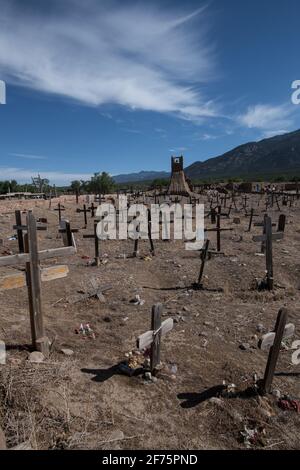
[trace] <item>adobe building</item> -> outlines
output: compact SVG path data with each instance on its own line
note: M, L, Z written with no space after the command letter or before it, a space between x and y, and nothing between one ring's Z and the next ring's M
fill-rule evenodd
M183 156L178 157L171 157L171 179L167 194L172 195L191 196L192 192L186 180L183 168Z

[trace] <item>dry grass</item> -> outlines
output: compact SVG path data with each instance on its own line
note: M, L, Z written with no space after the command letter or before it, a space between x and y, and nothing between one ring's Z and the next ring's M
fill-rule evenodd
M34 366L26 363L19 366L11 365L0 371L0 422L6 436L8 449L25 442L33 449L60 449L81 448L85 446L86 438L98 429L99 421L93 418L92 407L86 405L86 396L83 402L82 414L71 411L72 393L72 375L75 365L69 360L61 362L50 362Z

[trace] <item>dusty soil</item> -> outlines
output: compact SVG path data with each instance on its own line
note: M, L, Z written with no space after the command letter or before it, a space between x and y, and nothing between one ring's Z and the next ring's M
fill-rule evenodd
M251 290L255 278L262 279L265 274L265 258L258 255L261 245L252 241L252 235L262 233L262 228L253 227L250 234L246 231L249 220L242 211L233 211L230 219L222 218L222 227L233 227L233 232L222 232L222 246L225 256L215 256L205 265L204 290L192 291L191 286L197 279L200 264L199 253L186 252L182 241L155 241L156 257L148 257L149 247L146 241L140 242L140 256L132 259L133 241L101 241L102 264L98 267L89 265L94 253L93 239L83 239L83 233L92 233L93 223L89 214L87 228L83 229L83 214L77 214L75 201L71 197L60 200L66 209L63 214L79 232L75 234L78 250L75 256L47 261L42 265L68 264L70 272L66 278L42 284L45 331L51 341L55 338L50 358L39 364L32 364L27 360L30 349L30 328L26 287L0 292L0 338L6 342L8 363L0 366L0 423L6 435L8 448L24 442L33 448L130 449L239 449L247 446L242 435L245 427L258 430L258 439L249 447L264 449L300 449L300 414L294 411L281 411L273 394L263 398L247 396L214 398L223 382L234 383L238 391L244 391L253 384L253 375L263 376L268 354L257 347L261 332L257 332L257 325L262 324L266 332L273 329L278 311L283 306L290 310L289 320L297 326L294 340L300 338L300 200L291 208L282 206L281 211L288 215L284 239L274 243L274 275L276 287L273 292ZM162 368L154 383L143 378L121 375L115 367L135 345L137 336L149 329L152 304L162 302L164 318L175 319L174 329L162 339ZM0 254L18 253L17 241L7 239L14 233L14 208L32 209L37 217L47 217L48 232L38 232L39 249L63 246L58 231L58 212L53 210L57 202L53 201L51 210L47 201L26 201L21 204L9 201L0 203ZM272 387L289 396L300 399L299 367L291 364L292 350L282 349ZM90 278L95 278L101 286L112 285L112 289L105 292L105 302L94 298L75 303L69 301L76 293L90 289ZM96 339L75 333L81 323L90 323ZM130 302L138 294L146 302L142 305L134 305ZM275 208L268 212L276 223L280 212ZM254 208L262 215L254 220L261 221L264 213L263 201L258 208ZM69 357L60 352L62 348L72 349L75 353ZM216 247L216 233L208 233L212 246ZM1 275L15 272L15 268L1 268ZM244 342L251 346L244 351L239 347ZM241 224L233 224L233 217L240 217Z

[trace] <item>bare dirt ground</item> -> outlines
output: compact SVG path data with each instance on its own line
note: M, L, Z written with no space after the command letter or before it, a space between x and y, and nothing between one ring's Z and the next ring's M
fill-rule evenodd
M78 251L73 257L50 260L42 265L68 264L70 272L66 278L43 283L43 307L46 332L51 341L56 337L50 358L39 364L29 363L30 328L26 288L0 291L0 338L6 342L8 363L0 366L0 423L6 435L8 448L26 442L34 449L64 448L69 449L240 449L246 446L243 436L244 427L258 430L258 439L249 447L263 449L300 449L300 414L294 411L281 411L275 396L260 397L216 398L218 387L225 381L243 391L253 383L253 374L263 377L267 354L256 347L262 332L257 331L258 324L262 324L266 332L273 329L280 307L287 307L290 313L289 320L297 326L294 340L300 338L300 200L292 208L284 207L280 210L288 215L284 239L273 243L275 290L271 292L252 290L253 280L265 276L265 258L254 254L260 253L260 244L252 241L252 235L262 233L262 228L253 227L250 234L246 232L249 221L242 211L222 220L222 227L233 227L233 232L222 232L222 246L225 256L212 258L205 266L204 289L200 291L191 290L191 284L197 280L200 265L199 253L186 252L182 241L155 241L156 257L148 258L149 248L147 241L140 242L140 256L132 259L133 241L100 241L102 262L99 267L88 265L94 254L93 239L83 239L83 233L92 233L94 223L88 214L88 227L75 234ZM163 367L154 383L140 376L134 377L119 374L115 366L134 348L137 336L150 328L151 306L158 301L163 304L164 317L175 319L174 329L162 339L162 357ZM18 252L17 241L7 239L14 233L14 208L31 208L37 217L47 217L48 232L38 232L39 249L63 246L58 231L58 213L52 209L57 206L54 200L50 211L48 201L27 201L23 203L0 202L0 255ZM292 350L282 349L272 388L293 397L300 399L300 366L291 365ZM105 303L94 298L75 303L67 301L79 291L88 289L90 278L96 278L102 286L112 285L113 289L105 291ZM77 214L75 200L60 198L66 209L63 216L69 219L72 227L83 228L83 214ZM95 335L95 340L75 333L81 323L90 323ZM142 305L134 305L130 302L138 294L146 302ZM276 223L280 212L275 208L268 212ZM69 357L60 352L62 348L72 349L75 353ZM216 247L216 233L208 233L212 246ZM262 221L264 209L262 204L257 210L262 214L254 220ZM1 268L1 275L16 271L11 268ZM233 217L241 217L240 225L233 224ZM241 343L249 343L245 351L240 348Z

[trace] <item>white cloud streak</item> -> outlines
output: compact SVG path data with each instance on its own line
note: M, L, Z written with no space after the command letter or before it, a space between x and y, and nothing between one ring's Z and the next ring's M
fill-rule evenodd
M25 4L2 0L0 22L0 68L7 82L73 99L89 106L99 106L108 102L136 109L175 114L179 117L192 120L215 116L217 112L213 102L205 100L199 90L199 84L208 82L214 74L214 52L207 40L207 21L205 7L189 13L165 11L148 3L143 5L106 2L67 0L62 2L51 0L52 11L46 15L29 7L22 10Z
M16 180L20 183L31 183L31 177L36 177L39 173L42 178L48 178L51 184L61 185L65 185L69 184L72 180L89 180L93 174L83 173L65 173L57 171L42 171L34 169L27 169L15 167L0 167L0 180Z
M40 160L46 160L47 158L46 156L38 155L27 154L17 153L10 153L9 156L11 156L21 158L27 159Z
M281 129L290 128L293 123L292 115L293 111L290 106L284 105L277 105L277 106L262 104L258 104L253 106L248 107L247 111L242 115L238 116L238 122L243 125L249 128L254 128L264 130L267 132L272 133L277 129Z

